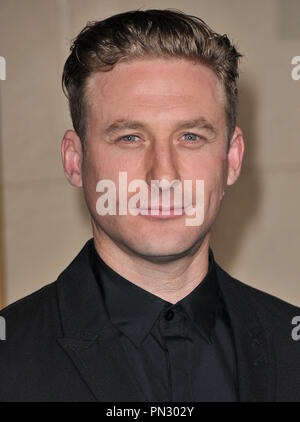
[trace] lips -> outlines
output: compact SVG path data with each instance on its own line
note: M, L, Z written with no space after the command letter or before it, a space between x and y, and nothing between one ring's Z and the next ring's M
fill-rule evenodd
M179 217L183 215L184 213L184 208L182 208L182 206L178 207L174 206L167 207L161 206L155 206L153 207L148 207L148 209L140 209L140 214L145 216L152 217L166 218L175 217Z
M151 207L148 207L148 211L154 210L155 211L170 211L179 210L183 210L182 206L177 206L179 207L173 206L155 206Z
M158 205L148 206L148 208L132 207L129 208L129 213L136 216L138 215L143 216L148 218L159 219L164 219L180 217L185 214L189 213L189 212L193 207L192 203L187 206L179 205L169 205L171 206Z

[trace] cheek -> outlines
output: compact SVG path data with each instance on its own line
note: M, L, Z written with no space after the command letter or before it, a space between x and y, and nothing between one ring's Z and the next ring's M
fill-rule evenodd
M194 180L204 180L204 193L206 206L209 207L212 203L216 204L221 200L223 196L223 192L226 184L226 160L222 156L212 159L208 159L200 160L197 164L197 169L190 178ZM194 181L194 187L196 184Z
M206 193L205 193L207 200L207 206L213 205L217 207L220 203L223 197L226 184L226 162L224 159L220 159L219 161L215 163L214 167L210 169L209 175L207 175L206 182L206 189L205 187Z
M82 171L83 189L86 202L89 208L94 216L96 212L96 205L98 198L100 194L96 190L97 185L100 180L105 179L109 179L111 178L109 174L106 174L106 168L105 160L102 160L100 154L90 148L83 160Z
M92 161L88 155L83 161L82 170L83 183L84 191L90 195L91 193L96 191L97 178L97 174L99 170L96 164L93 160Z
M98 149L91 149L84 159L82 168L83 170L83 187L85 196L89 209L96 213L96 205L98 200L103 193L95 191L99 181L104 180L108 180L114 183L116 190L116 202L118 205L119 199L119 189L120 187L127 190L129 182L133 179L137 179L136 168L132 159L133 158L120 157L120 154L112 154L111 150L102 147ZM120 182L119 175L120 172L126 172L127 174L126 179L128 184L119 186ZM109 221L106 215L105 220ZM133 193L128 195L129 198ZM122 178L121 182L125 180Z
M112 177L115 171L115 164L103 146L102 148L90 147L85 156L83 163L83 176L86 183L86 188L90 189L91 185L94 185L91 187L95 188L98 181L104 179L108 179L113 180Z
M207 155L196 158L191 162L190 160L189 166L185 165L185 179L191 179L193 180L198 179L205 180L205 184L212 185L220 183L220 180L225 181L226 165L226 160L223 155L213 156L207 154Z

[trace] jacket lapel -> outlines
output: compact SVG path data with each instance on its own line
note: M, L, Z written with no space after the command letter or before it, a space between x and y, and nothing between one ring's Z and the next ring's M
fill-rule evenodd
M275 401L275 356L272 339L272 331L270 327L265 326L254 299L252 301L248 291L249 287L231 277L217 265L218 280L222 296L225 302L232 328L236 352L239 396L240 401L245 402L256 402Z
M119 332L110 321L105 309L99 287L91 266L89 249L91 245L92 239L90 239L79 254L60 276L57 281L58 298L64 336L57 339L58 342L70 358L79 372L97 401L146 401L144 396L132 372L126 355L119 338Z

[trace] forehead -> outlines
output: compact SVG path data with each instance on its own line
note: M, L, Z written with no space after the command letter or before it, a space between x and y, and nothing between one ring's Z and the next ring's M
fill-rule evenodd
M85 93L86 104L91 111L107 115L107 113L114 112L121 109L125 111L141 112L145 109L149 112L157 110L171 110L180 111L181 109L195 107L205 109L209 112L215 113L217 109L224 109L225 103L225 94L221 83L213 71L205 65L184 59L173 58L169 59L154 58L134 60L117 64L110 72L97 72L91 75L87 82Z

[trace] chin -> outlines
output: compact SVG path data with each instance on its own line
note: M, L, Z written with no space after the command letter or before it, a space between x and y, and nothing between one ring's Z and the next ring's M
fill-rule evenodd
M106 219L106 224L97 225L114 242L123 250L133 256L137 256L149 261L158 262L168 262L176 260L189 255L192 255L199 250L207 233L206 226L194 227L186 227L183 221L168 221L157 224L145 224L144 220L137 219L134 217L130 219Z
M125 248L131 251L132 253L152 262L170 262L184 257L188 255L193 255L198 250L202 243L203 238L200 234L194 240L189 236L171 237L161 235L155 239L153 236L145 237L143 241L139 240L139 241L131 239L123 239L121 242Z

